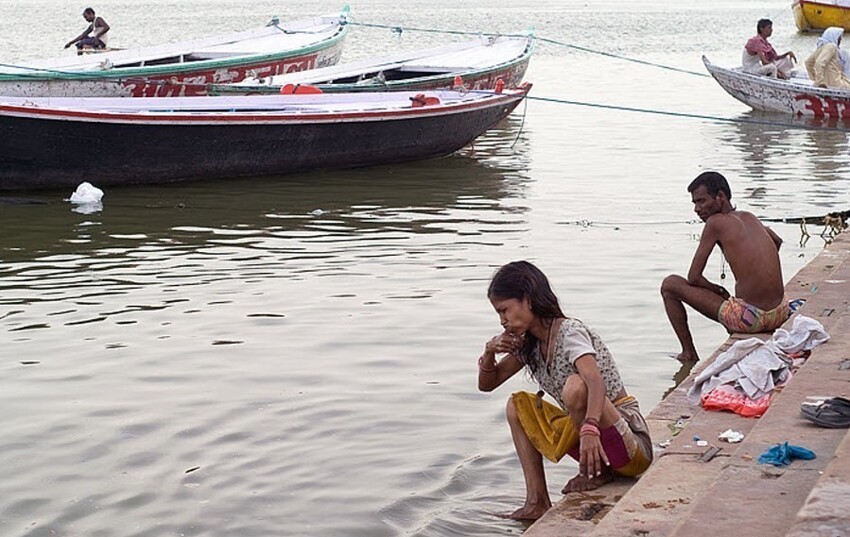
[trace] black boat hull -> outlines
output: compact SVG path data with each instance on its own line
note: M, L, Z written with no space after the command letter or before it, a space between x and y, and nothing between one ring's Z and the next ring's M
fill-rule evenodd
M507 116L522 99L517 99L492 106L471 109L454 113L338 122L263 124L166 124L103 122L0 116L0 190L22 190L75 187L85 180L99 187L221 178L274 175L310 170L358 167L428 158L449 154L465 146Z

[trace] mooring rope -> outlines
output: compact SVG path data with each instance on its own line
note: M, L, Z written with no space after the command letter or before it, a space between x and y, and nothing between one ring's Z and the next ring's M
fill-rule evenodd
M524 103L524 106L522 114L522 119L516 136L513 142L509 148L513 150L519 140L524 128L526 117L528 102L527 98Z
M808 125L778 122L741 118L730 118L700 114L666 111L662 110L595 103L528 95L526 99L552 103L597 108L621 111L652 114L731 123L738 123L806 130L822 130L848 132L847 128L826 126Z
M549 38L533 36L539 41L580 51L654 67L696 76L710 78L708 74L670 66L638 59L564 42ZM410 31L454 35L500 37L530 37L526 34L507 34L497 33L475 32L429 28L407 27L403 26L347 21L345 24L373 28L388 29L400 35L403 31Z

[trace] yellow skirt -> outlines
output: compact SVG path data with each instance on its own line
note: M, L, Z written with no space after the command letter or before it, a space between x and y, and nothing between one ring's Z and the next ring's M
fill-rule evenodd
M544 400L538 406L538 396L527 392L516 392L512 396L522 427L535 448L544 456L553 462L557 462L579 445L579 431L567 413L562 409ZM623 441L627 463L613 468L616 474L633 477L643 473L649 466L653 457L652 445L647 426L635 398L628 396L613 402L621 417L615 426ZM613 448L602 443L610 460L614 454L608 451ZM621 453L617 459L624 459Z

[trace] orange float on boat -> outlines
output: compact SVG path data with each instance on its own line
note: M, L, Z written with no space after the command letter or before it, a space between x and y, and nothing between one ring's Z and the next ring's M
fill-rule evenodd
M320 94L324 92L320 88L313 86L309 85L295 84L285 84L280 88L280 93L284 95L294 95L292 94L305 95Z

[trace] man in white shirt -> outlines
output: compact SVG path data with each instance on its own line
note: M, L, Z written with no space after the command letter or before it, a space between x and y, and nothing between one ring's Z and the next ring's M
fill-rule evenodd
M75 43L78 50L78 54L82 54L84 48L89 47L95 49L102 49L106 48L106 35L110 27L102 17L96 16L94 9L89 7L84 10L83 15L86 21L90 23L84 32L66 44L64 48L68 48Z

